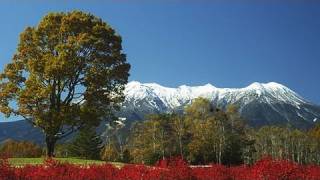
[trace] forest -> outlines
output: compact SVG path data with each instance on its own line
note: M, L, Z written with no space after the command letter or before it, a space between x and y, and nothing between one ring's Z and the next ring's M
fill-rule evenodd
M173 156L179 156L192 164L208 164L215 163L228 165L247 164L251 164L267 155L277 159L285 159L294 161L303 164L320 164L320 128L319 124L307 131L293 128L288 125L284 127L272 126L265 126L258 128L254 128L247 125L245 119L242 119L236 106L230 105L224 110L213 107L207 99L202 98L198 98L190 105L186 107L183 115L175 114L169 114L151 115L147 117L145 121L134 123L128 135L119 129L114 129L109 134L104 148L101 152L112 152L113 156L104 156L105 160L113 161L124 157L130 155L129 160L135 163L141 163L152 164L158 160Z
M241 117L236 106L230 105L224 110L215 107L206 99L202 98L198 98L191 104L186 107L183 114L156 114L147 116L146 120L133 122L130 127L114 124L108 126L102 136L95 131L95 127L88 127L81 129L71 142L58 144L56 150L56 157L78 157L86 159L99 159L111 162L116 162L147 164L151 165L159 160L174 157L179 157L191 164L197 165L212 164L236 165L243 164L252 164L264 157L271 157L275 159L291 160L300 164L320 164L320 124L307 131L303 130L295 129L289 126L282 127L274 126L265 126L258 128L254 128L246 125L246 120ZM46 152L37 145L26 142L16 142L8 139L0 148L0 152L15 157L39 157Z

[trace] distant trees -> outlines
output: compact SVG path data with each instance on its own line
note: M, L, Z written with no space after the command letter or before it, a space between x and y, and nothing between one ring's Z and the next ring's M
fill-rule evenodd
M320 164L320 124L308 131L303 131L286 127L265 126L258 129L251 128L245 125L245 121L241 117L236 106L230 105L224 110L213 107L207 99L199 98L193 101L190 105L186 107L182 115L174 114L149 115L145 121L139 122L132 127L128 142L125 147L129 149L133 158L133 162L151 164L160 159L172 156L180 156L184 159L193 164L202 164L217 163L229 165L242 164L242 163L251 164L267 155L277 159L288 159L300 163L311 163Z
M239 164L243 162L245 154L245 150L250 146L247 134L246 134L244 122L241 118L236 107L234 106L229 106L226 111L221 110L213 107L207 99L199 98L194 101L191 105L186 108L185 113L187 121L190 125L191 141L188 145L189 153L189 161L196 164L200 163L205 164L215 162L215 163L232 164Z
M22 157L27 158L40 157L42 154L42 148L39 146L31 142L25 141L16 141L8 139L3 143L0 146L0 155L2 155L10 157Z
M220 113L213 108L208 100L201 98L194 101L190 106L186 107L186 118L191 127L194 127L190 131L192 136L191 141L188 145L189 151L189 160L193 163L198 163L205 164L210 162L214 162L221 163L222 161L223 152L227 145L228 139L226 123L225 124L226 118L225 114Z
M255 136L255 147L256 151L255 155L255 159L260 159L262 156L269 155L275 158L284 159L288 159L300 163L308 163L320 164L320 143L319 132L320 126L318 125L307 132L295 129L291 129L288 127L283 127L269 126L263 127L256 131Z
M118 109L119 104L124 98L123 94L124 86L127 82L129 74L130 65L126 61L126 56L122 50L122 39L110 26L101 19L90 14L79 11L74 11L65 13L50 13L43 18L37 26L33 27L28 27L21 33L18 46L17 51L13 56L11 63L7 64L0 76L0 111L7 116L14 115L19 115L30 121L34 125L42 129L45 135L45 139L47 147L47 155L51 158L54 154L55 143L60 139L74 132L85 124L89 124L98 125L103 117L113 118L113 112Z
M216 163L228 165L247 164L252 164L266 156L270 156L274 159L282 159L291 160L301 164L320 164L320 124L307 131L298 130L290 127L265 126L257 129L246 126L244 121L241 117L236 106L230 105L223 110L215 107L207 100L203 98L199 98L194 100L191 104L187 106L182 114L160 114L147 116L146 120L133 123L131 128L124 128L123 124L110 123L104 135L103 146L100 137L96 133L95 128L88 126L82 129L71 143L58 145L57 152L60 157L76 156L91 159L102 159L106 161L115 161L129 163L138 163L153 164L159 160L174 156L179 156L184 160L192 164L207 164ZM40 156L41 152L41 148L36 145L25 142L18 142L6 141L0 149L0 152L9 152L14 154L19 157L31 157ZM35 156L34 152L38 152Z
M69 147L70 143L59 143L56 145L55 152L55 157L63 158L70 157L70 151L69 153L70 148Z
M171 156L179 156L195 164L205 164L214 162L218 163L233 164L238 164L243 162L246 147L248 146L248 139L245 132L245 127L235 107L229 107L226 112L212 107L209 101L203 98L197 98L190 106L186 107L184 115L170 114L152 115L148 117L146 121L136 124L133 129L129 146L135 162L153 163L159 159Z
M105 161L112 162L119 161L120 157L120 155L119 151L115 145L115 144L109 142L109 143L104 146L100 154L101 155L101 159Z
M186 161L193 164L205 164L218 163L227 165L246 164L253 164L257 161L267 156L277 159L284 159L294 161L301 164L320 164L320 123L316 126L308 131L304 131L288 127L266 126L256 129L246 126L239 114L236 106L228 106L224 111L211 106L207 100L201 98L196 100L186 108L184 114L169 114L149 115L145 121L135 123L130 130L129 134L125 135L121 129L113 129L109 130L109 135L100 154L102 159L108 161L116 161L128 163L138 163L153 164L159 160L174 156L179 156ZM90 147L89 135L85 135L83 142L83 147ZM59 152L70 155L70 151L66 152L58 145ZM98 156L98 150L94 153Z
M130 153L127 148L128 140L128 129L124 128L124 124L120 123L119 125L119 121L113 121L115 122L110 122L106 125L106 129L102 136L102 137L104 141L104 146L101 152L101 159L107 161L114 161L123 162L127 163L131 161L131 157Z
M151 115L147 117L147 121L140 123L136 124L133 128L132 133L130 136L129 146L131 149L131 153L134 158L134 162L143 162L148 164L152 164L160 159L164 159L165 157L181 155L183 153L182 140L182 136L181 132L176 131L174 124L174 120L176 120L180 117L174 114L161 114L159 115Z

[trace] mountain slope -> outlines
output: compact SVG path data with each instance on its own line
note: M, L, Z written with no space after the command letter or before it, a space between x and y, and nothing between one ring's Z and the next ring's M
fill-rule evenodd
M153 83L140 83L132 80L126 87L125 91L126 99L123 104L122 115L130 119L143 119L144 114L179 111L192 102L192 100L198 97L203 97L209 99L216 107L224 108L229 104L234 104L238 106L241 114L245 118L253 125L278 124L287 124L288 122L296 126L301 126L306 127L311 125L318 119L320 119L320 107L306 100L290 89L280 84L273 82L267 83L265 84L256 82L244 88L217 88L210 84L207 84L203 86L196 86L192 87L184 85L177 88L169 88Z
M136 81L132 81L126 85L124 93L126 97L122 109L119 114L120 117L125 117L128 124L133 120L142 120L146 114L174 112L181 112L185 106L191 103L194 98L201 97L208 98L214 105L220 108L224 108L229 104L234 104L238 106L241 114L252 126L273 125L279 125L289 123L298 128L306 128L312 126L320 117L320 107L306 100L290 89L280 84L272 82L264 84L262 83L254 83L244 88L217 88L210 84L202 86L196 86L192 87L184 85L176 88L168 88L155 83L141 83ZM18 121L16 122L0 123L0 142L8 138L23 140L32 140L36 142L43 142L43 140L41 132L24 121Z
M34 127L29 123L27 121L21 120L20 121L8 122L1 122L0 125L0 143L8 138L18 140L25 140L32 141L36 143L40 143L44 141L43 140L44 137L40 129Z

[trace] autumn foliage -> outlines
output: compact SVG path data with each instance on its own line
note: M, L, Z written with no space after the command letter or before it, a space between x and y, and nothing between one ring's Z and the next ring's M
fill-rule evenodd
M6 159L2 159L0 162L0 180L85 180L254 180L320 180L320 166L308 165L301 165L285 160L274 160L270 158L265 158L250 166L242 166L228 167L215 164L207 166L191 166L180 158L169 158L171 159L160 160L155 166L135 165L131 165L129 164L119 169L110 164L82 166L64 163L53 160L46 160L44 164L34 166L28 165L24 167L11 167Z
M41 147L34 143L26 141L17 141L9 139L7 140L1 144L0 149L0 156L20 157L28 158L39 157L42 155L42 151Z

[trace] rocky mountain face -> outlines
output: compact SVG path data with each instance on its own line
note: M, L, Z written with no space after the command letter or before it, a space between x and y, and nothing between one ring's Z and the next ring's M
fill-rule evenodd
M185 106L191 103L194 98L203 97L209 99L213 105L219 108L224 108L230 104L234 104L238 106L241 114L248 122L251 126L274 125L279 125L290 124L298 128L306 128L312 126L320 117L320 106L314 104L306 100L296 93L283 85L274 82L266 83L255 83L243 88L218 88L210 84L202 86L189 86L183 85L176 88L168 88L155 83L142 83L134 81L127 84L124 93L126 97L118 116L125 118L126 123L135 120L143 120L145 115L157 113L182 112ZM39 142L42 138L40 131L34 128L24 121L16 121L18 122L0 123L0 142L8 138L24 140L32 140Z
M253 126L259 126L269 124L287 124L289 123L297 127L302 127L302 128L310 126L320 118L320 107L306 100L296 93L283 85L274 82L266 83L259 83L255 82L248 86L243 88L218 88L210 84L207 84L203 86L194 86L194 87L183 85L176 88L168 88L155 83L141 83L134 81L127 84L125 91L126 99L123 105L121 115L128 118L128 120L143 119L144 115L152 113L159 113L180 111L194 99L198 97L203 97L209 99L215 106L224 109L227 105L232 104L237 105L242 116Z

